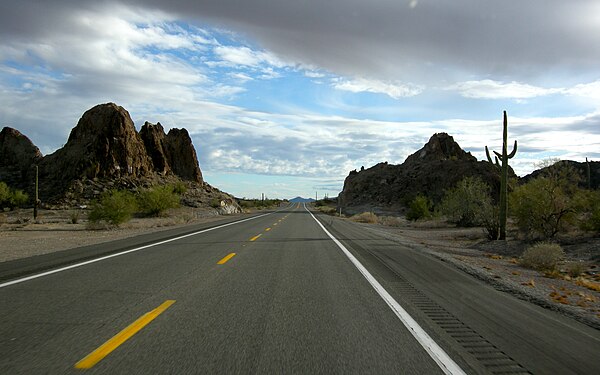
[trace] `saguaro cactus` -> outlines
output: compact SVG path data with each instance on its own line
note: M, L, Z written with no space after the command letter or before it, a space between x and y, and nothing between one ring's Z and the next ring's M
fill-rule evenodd
M586 159L586 169L587 185L587 189L590 190L591 190L591 175L590 166L587 156Z
M509 154L507 152L507 114L505 110L503 113L503 137L502 154L494 151L495 157L495 164L492 160L487 146L485 146L486 155L489 162L495 165L499 170L501 179L499 211L499 240L506 240L506 229L508 205L508 160L514 157L517 151L517 142L515 139L513 151Z

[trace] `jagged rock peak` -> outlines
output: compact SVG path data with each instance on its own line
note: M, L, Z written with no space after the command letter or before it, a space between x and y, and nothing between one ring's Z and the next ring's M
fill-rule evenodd
M156 172L166 175L172 173L164 146L166 135L163 126L158 122L157 124L153 124L146 121L142 127L139 133L144 143L146 150L152 161Z
M478 160L469 153L471 152L465 152L452 137L446 133L435 133L424 146L423 148L408 157L405 162L410 164L413 163L441 160L453 160L476 161Z
M165 139L166 153L169 164L174 174L183 179L193 181L199 183L203 182L202 176L198 161L197 155L190 136L187 130L182 128L183 129L172 128L169 131Z

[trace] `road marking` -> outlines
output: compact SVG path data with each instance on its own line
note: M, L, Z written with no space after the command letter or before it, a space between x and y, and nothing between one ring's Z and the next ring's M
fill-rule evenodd
M308 209L304 204L304 208L312 217L322 229L334 242L342 251L377 292L380 296L388 305L408 330L427 352L445 374L451 375L458 374L466 374L450 357L423 329L368 271L339 240L334 237Z
M216 263L220 265L224 264L236 255L236 253L230 253L218 262Z
M266 228L265 231L267 232L271 230L270 226L269 228Z
M0 289L11 285L17 284L56 273L68 270L93 263L119 256L167 243L188 237L211 231L255 219L276 213L272 212L270 213L264 214L245 219L202 230L177 237L132 249L125 251L78 263L49 271L2 283L0 283Z
M143 328L162 313L173 304L176 300L168 300L153 310L145 314L126 328L110 339L102 345L75 364L75 368L80 369L89 369L99 362L126 341Z
M254 241L258 239L258 238L262 236L262 234L259 234L255 236L250 239L249 241Z

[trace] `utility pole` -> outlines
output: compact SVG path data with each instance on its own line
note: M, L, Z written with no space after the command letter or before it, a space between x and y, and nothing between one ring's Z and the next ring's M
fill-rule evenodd
M318 199L318 193L316 190L315 195L315 201L319 200Z

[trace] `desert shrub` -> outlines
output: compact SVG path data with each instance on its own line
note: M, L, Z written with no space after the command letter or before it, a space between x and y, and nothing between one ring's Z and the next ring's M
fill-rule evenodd
M173 190L172 186L165 185L161 186L157 186L147 189L141 191L138 197L138 204L140 209L144 214L152 216L158 216L164 213L167 209L179 207L180 197Z
M213 208L217 208L221 207L221 200L217 198L212 198L209 203L209 205Z
M386 226L395 227L399 227L403 225L404 224L403 219L393 216L381 216L383 217L379 217L379 224Z
M431 209L432 205L429 199L423 195L419 194L414 199L409 205L409 209L406 214L406 219L409 220L414 221L423 219L427 219L431 217Z
M0 208L8 208L12 209L26 205L29 200L29 196L21 190L15 189L10 189L6 183L0 181Z
M451 222L461 226L468 227L482 225L490 227L488 231L496 230L497 216L497 209L493 204L491 199L489 186L479 178L475 177L466 177L458 182L455 187L447 191L439 207L441 213Z
M111 190L102 194L98 200L92 204L92 208L88 218L91 223L96 223L103 221L117 226L131 219L137 208L135 196L128 191L116 190Z
M329 206L318 206L317 209L321 212L325 214L331 215L335 215L337 211L335 207Z
M578 219L580 228L587 231L600 232L600 191L583 191L578 197L580 198L577 206L577 210L579 213Z
M573 168L563 163L556 163L553 167L549 168L539 177L523 185L516 187L510 196L510 211L520 231L530 238L551 239L567 228L569 223L573 223L580 204L582 191L578 186L579 175Z
M10 190L6 183L2 182L0 182L0 205L4 205L6 203L10 200Z
M79 220L80 216L80 212L79 211L75 211L70 214L70 222L73 224L77 224Z
M564 258L564 252L560 245L553 243L541 242L532 246L525 250L520 259L520 264L525 267L542 271L555 271L558 262Z
M11 208L18 207L20 207L26 205L29 200L29 195L21 190L16 189L11 191L10 202L9 201Z
M187 187L185 183L181 181L179 181L171 185L171 186L174 193L178 195L181 195L187 192Z
M378 217L372 212L363 212L363 213L355 215L354 215L349 219L356 222L367 223L378 223Z
M567 264L567 272L570 276L574 278L578 277L584 272L585 268L585 264L582 262L571 262Z

